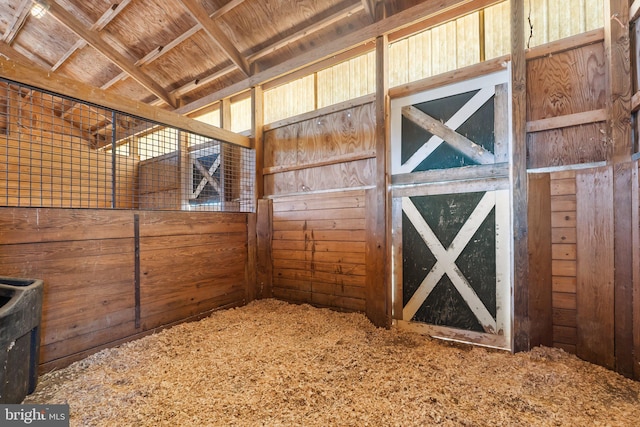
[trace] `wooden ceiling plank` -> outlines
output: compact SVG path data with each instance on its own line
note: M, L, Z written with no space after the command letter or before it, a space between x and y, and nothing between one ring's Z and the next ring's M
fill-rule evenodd
M357 3L349 6L324 19L318 21L306 27L302 30L291 35L251 55L248 60L252 62L259 59L303 38L313 33L321 30L345 18L363 10L363 6L362 3Z
M220 17L241 4L246 0L231 0L230 2L223 6L218 9L212 14L210 16L211 19L214 20Z
M392 33L420 21L433 20L433 25L437 25L440 16L446 16L455 8L461 15L474 11L477 7L477 0L442 0L437 2L424 2L419 4L346 35L324 45L299 55L272 67L259 72L243 80L174 110L180 114L185 114L202 108L217 101L271 80L279 76L298 70L330 56L339 54L350 49L355 46L373 40L378 36Z
M166 45L157 47L135 63L136 67L153 62L179 45L204 28L198 23ZM201 80L197 83L191 82L171 92L177 96L182 93L186 93L193 89L197 88L199 83L201 86L205 81L208 82L232 71L236 68L235 66L222 74L218 72ZM208 16L214 20L223 15L233 8L244 2L246 0L233 0ZM127 74L123 72L116 76L108 82L101 86L101 89L107 89L116 83L126 78ZM157 99L150 104L153 105L161 105L167 103L161 99Z
M174 112L153 107L141 102L134 101L128 98L107 92L93 86L57 75L48 71L25 66L20 63L0 58L0 77L27 85L42 88L61 95L82 100L94 104L174 127L215 139L250 148L250 142L248 137L209 125L178 114Z
M9 25L6 31L3 35L2 40L10 46L13 42L22 28L28 17L30 12L31 6L31 0L22 0L18 7L16 9L16 13L13 19Z
M132 0L124 0L119 3L113 4L90 28L91 31L100 31L120 13ZM51 71L55 71L77 50L84 48L87 44L86 40L81 38L58 60L51 69Z
M220 48L239 68L247 77L250 75L250 69L248 61L245 59L222 30L220 30L197 0L180 0L187 9L195 20L200 24L210 37Z
M93 47L99 52L119 67L155 95L162 99L174 108L177 104L176 99L152 79L140 71L133 63L102 40L96 32L88 30L81 22L57 3L51 0L50 3L49 13L64 25Z
M361 0L361 4L364 9L369 17L370 17L371 22L375 22L376 17L375 14L375 0Z
M160 46L155 49L136 62L136 65L139 66L153 61L171 50L194 35L199 31L202 30L202 26L198 24L193 27L173 40L165 46Z
M34 61L18 51L7 43L5 42L0 42L0 54L8 59L21 63L23 65L40 69L43 67Z

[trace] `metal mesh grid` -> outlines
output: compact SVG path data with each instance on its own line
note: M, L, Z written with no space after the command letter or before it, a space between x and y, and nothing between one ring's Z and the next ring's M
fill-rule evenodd
M0 162L4 170L0 171L0 205L16 207L113 208L130 209L192 210L250 212L254 210L254 187L255 154L252 150L87 103L0 79Z

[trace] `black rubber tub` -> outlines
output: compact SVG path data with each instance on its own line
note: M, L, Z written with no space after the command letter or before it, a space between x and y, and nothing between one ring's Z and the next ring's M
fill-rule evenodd
M40 333L40 326L42 314L43 281L36 279L26 279L6 277L0 277L0 403L10 404L21 403L25 396L33 392L37 384L37 372L39 357Z

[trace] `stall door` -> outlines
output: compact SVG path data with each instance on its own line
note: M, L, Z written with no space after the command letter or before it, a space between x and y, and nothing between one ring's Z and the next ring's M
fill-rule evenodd
M511 235L509 157L508 73L505 71L392 101L392 170L394 278L394 315L399 325L439 337L510 349L511 275Z

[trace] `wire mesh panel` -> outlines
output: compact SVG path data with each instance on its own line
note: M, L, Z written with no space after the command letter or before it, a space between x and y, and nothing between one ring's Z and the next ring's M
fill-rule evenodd
M129 209L198 210L248 212L254 211L253 192L255 155L252 150L80 101L0 79L0 163L4 169L0 172L0 205L18 207L112 208Z

